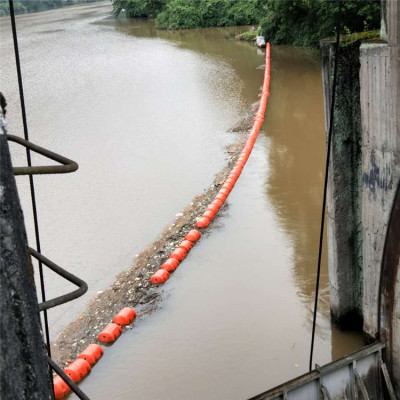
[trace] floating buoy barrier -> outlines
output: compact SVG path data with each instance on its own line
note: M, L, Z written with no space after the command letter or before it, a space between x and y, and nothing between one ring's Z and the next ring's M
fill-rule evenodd
M161 284L168 280L170 275L169 272L164 269L158 269L160 270L156 271L150 279L150 281L154 284Z
M136 316L136 313L134 309L130 307L125 307L114 317L112 322L119 325L129 325L133 320Z
M115 323L109 323L98 336L98 339L102 342L107 343L111 343L115 341L120 335L122 333L122 329L121 326Z
M185 237L185 240L188 240L192 242L196 242L200 238L201 234L198 230L194 230L194 228L192 231L191 229Z
M258 110L253 120L253 124L246 142L235 163L231 171L222 185L218 193L194 225L198 228L206 228L215 217L232 190L238 179L250 155L264 120L264 116L266 109L269 94L270 76L270 44L267 42L266 51L266 59L264 77L260 102ZM177 267L176 261L181 262L186 256L196 241L200 239L201 233L197 230L190 230L186 236L184 241L170 254L169 258L161 267L157 272L152 275L150 281L155 284L162 284L170 277L169 272L173 272ZM176 260L175 262L170 260Z
M53 380L53 384L54 390L55 399L58 400L64 398L71 390L67 384L60 376L56 376Z
M184 240L184 241L180 243L178 247L182 248L188 252L191 250L194 245L194 243L188 240Z
M179 261L181 261L186 257L187 253L187 252L184 248L178 247L170 254L169 258L173 258Z
M268 98L270 94L269 90L270 82L270 44L267 42L266 49L266 57L265 70L261 96L259 107L257 112L253 120L253 125L245 144L230 173L221 188L219 192L214 199L206 209L195 225L199 228L203 228L207 227L209 223L215 216L219 209L230 193L238 179L250 155L264 120L264 115L266 110ZM217 203L219 207L216 207Z
M173 272L178 267L179 263L180 262L176 259L174 258L170 258L165 261L165 263L160 268L169 272Z
M92 366L98 361L103 354L104 352L101 346L100 346L96 344L89 344L86 348L78 357L78 359L82 359L87 361Z
M69 376L70 379L74 382L78 382L90 372L91 368L89 362L83 359L78 359L73 362L67 367L64 370L65 374Z

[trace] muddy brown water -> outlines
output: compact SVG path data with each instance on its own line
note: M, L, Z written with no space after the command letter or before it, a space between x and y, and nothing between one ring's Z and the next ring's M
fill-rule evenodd
M46 255L88 281L90 289L86 298L49 312L53 336L78 315L90 295L104 288L121 269L128 267L136 254L157 235L192 198L210 184L214 175L224 164L224 146L234 139L235 134L227 132L257 98L262 81L264 55L251 45L231 39L244 28L208 29L179 32L156 32L152 22L113 19L109 2L17 17L31 140L78 161L81 167L76 174L36 178L43 247ZM161 308L152 315L136 322L133 329L125 332L114 345L106 349L104 357L80 385L92 399L205 399L246 398L306 371L308 363L321 202L325 146L320 66L316 52L288 47L273 46L271 95L264 126L250 159L229 199L227 208L173 276L160 290L164 298ZM331 325L329 317L329 293L326 260L324 256L314 362L324 364L362 346L362 340L359 334L341 332ZM9 23L1 18L1 88L8 100L9 133L22 134ZM18 183L30 241L33 240L27 181L19 178ZM68 289L63 282L47 274L49 297ZM24 163L24 153L13 147L15 163Z

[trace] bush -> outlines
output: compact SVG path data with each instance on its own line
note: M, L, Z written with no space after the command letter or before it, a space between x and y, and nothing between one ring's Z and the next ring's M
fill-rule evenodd
M164 10L157 16L156 23L157 27L163 29L186 29L202 27L214 27L240 25L247 25L257 23L265 12L264 6L267 0L174 0L167 4Z
M331 37L335 34L336 18L338 11L337 3L327 0L296 0L292 1L268 0L266 6L266 15L260 22L261 34L265 36L267 40L274 44L290 44L302 46L315 47L319 45L319 41L323 38ZM348 0L343 2L342 19L342 31L348 33L377 29L380 27L380 5L379 1L373 0Z

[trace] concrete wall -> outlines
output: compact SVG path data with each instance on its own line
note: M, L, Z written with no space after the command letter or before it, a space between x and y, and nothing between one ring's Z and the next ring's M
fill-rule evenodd
M359 57L359 42L341 48L339 57L333 132L330 163L329 168L327 205L328 255L330 290L331 314L334 321L343 328L362 328L362 240L361 217L361 181L362 177L361 164L361 123L359 73L360 68ZM322 70L324 93L326 131L327 135L329 130L335 50L334 41L321 41Z
M0 398L4 400L43 400L50 399L50 382L46 358L46 354L40 327L39 313L32 271L28 263L26 235L14 177L11 164L6 137L0 133L0 226L1 230L0 251L0 290L1 294L0 311L0 335L1 339L0 376Z
M399 39L398 33L390 22L390 11L396 1L387 1L388 38L388 44L362 44L360 57L361 67L360 79L361 87L361 111L363 141L362 145L363 193L362 198L363 208L362 212L363 232L363 272L364 278L363 297L364 331L370 336L375 337L378 332L378 297L383 249L389 216L400 175L400 68L399 45L394 45L390 35L394 32Z

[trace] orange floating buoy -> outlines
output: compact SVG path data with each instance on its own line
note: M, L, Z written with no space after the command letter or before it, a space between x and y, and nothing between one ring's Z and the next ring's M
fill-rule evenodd
M204 228L208 226L210 222L211 222L209 218L205 217L202 217L196 222L195 226L199 228Z
M227 196L227 195L222 193L218 193L216 197L215 198L215 199L219 199L220 200L223 202L226 200Z
M220 205L215 204L211 203L205 211L205 212L209 211L213 213L214 213L214 215L219 211L220 207Z
M188 252L191 250L194 245L191 241L187 240L182 241L178 247L181 247Z
M114 342L120 335L122 333L122 329L120 325L113 323L109 323L98 336L98 338L101 342L108 343Z
M202 216L203 217L209 218L211 221L215 216L216 212L215 212L211 210L205 210L205 211Z
M232 177L228 177L225 182L228 183L236 184L234 183L236 182L235 179Z
M170 254L169 258L173 258L179 260L177 261L182 261L186 256L187 255L187 251L184 248L178 247Z
M85 350L78 356L78 359L83 359L90 363L88 364L94 365L102 355L104 352L101 346L96 344L89 344Z
M225 187L222 187L219 192L220 194L224 194L228 195L230 192L232 190Z
M173 258L168 258L165 263L161 266L161 269L165 270L169 272L173 272L178 267L179 263L179 262L177 259Z
M114 317L112 322L121 325L127 325L136 317L136 313L134 309L130 307L125 307Z
M222 186L222 188L225 188L229 190L230 191L231 191L234 185L232 182L225 182Z
M91 368L89 362L83 359L77 359L67 367L64 370L65 374L69 376L70 379L74 382L78 382L90 372Z
M191 229L185 237L185 240L188 240L192 242L195 242L200 238L201 234L199 231L193 229L192 231Z
M218 205L220 207L222 206L223 202L221 199L214 198L214 199L211 203L211 205Z
M170 276L169 272L164 269L158 269L160 270L156 271L150 279L150 281L154 284L161 284L168 280Z
M61 399L65 397L71 390L69 386L66 383L60 376L56 376L53 380L53 384L54 390L55 399Z

